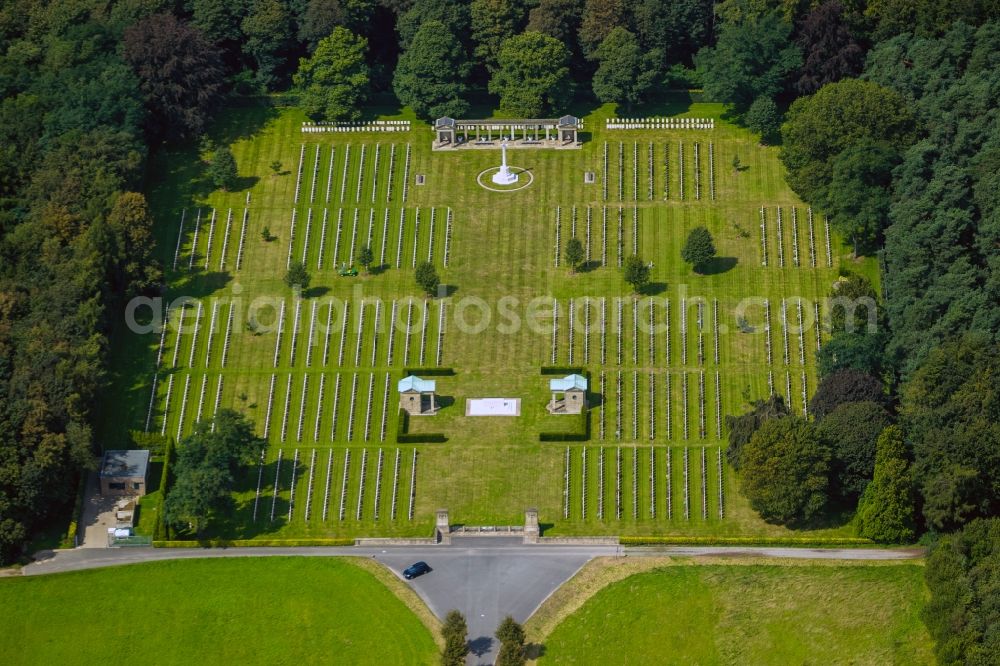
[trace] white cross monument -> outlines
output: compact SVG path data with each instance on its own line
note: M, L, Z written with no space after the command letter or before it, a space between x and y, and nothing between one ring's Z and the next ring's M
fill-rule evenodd
M507 164L506 157L507 139L505 136L501 143L502 155L502 162L499 171L492 176L492 180L495 184L502 185L512 185L518 181L518 175L511 172Z

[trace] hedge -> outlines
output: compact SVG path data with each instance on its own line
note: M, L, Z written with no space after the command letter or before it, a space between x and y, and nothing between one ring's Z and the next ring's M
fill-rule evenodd
M542 366L540 370L542 375L559 375L563 376L573 374L583 374L585 370L581 367L561 366Z
M569 432L541 432L539 435L539 442L578 442L589 441L591 438L591 425L588 408L575 418L582 419L582 425L576 430ZM573 368L553 366L542 367L542 374L564 374L563 370L571 373L581 374L586 377L588 385L590 387L590 373L585 371L581 368ZM558 370L558 372L546 372L550 369Z
M422 376L453 376L456 374L453 368L447 367L416 367L412 368L403 368L404 377L411 375Z
M447 442L446 436L442 433L410 433L397 436L397 443L403 444L426 443L442 443Z
M129 437L133 448L149 450L152 456L164 455L169 444L170 438L157 432L153 432L149 433L136 430L129 430Z
M397 428L396 437L397 443L440 443L448 441L443 433L409 433L409 413L400 408L397 424Z
M304 538L302 539L212 539L190 540L153 540L152 545L157 548L197 548L260 547L312 547L335 546L352 546L356 543L354 538Z
M165 504L168 491L170 468L175 459L176 451L173 440L174 439L168 438L166 444L163 457L163 465L159 487L160 497L156 522L154 526L154 540L169 539L172 537L172 530L167 524L165 520Z
M544 442L577 442L588 441L590 437L588 432L583 433L577 432L544 432L539 434L539 441Z
M874 542L868 539L852 537L717 537L708 536L623 536L618 539L621 546L678 546L693 545L716 546L783 546L828 548L858 546L876 546Z
M82 517L83 504L85 499L88 473L82 471L79 481L71 519L66 534L60 542L60 548L75 548L77 545L76 538L79 528L79 522Z

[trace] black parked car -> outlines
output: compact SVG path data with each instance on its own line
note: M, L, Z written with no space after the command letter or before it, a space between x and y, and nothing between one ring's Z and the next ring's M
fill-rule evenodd
M403 577L409 580L431 571L430 567L426 562L418 561L403 571Z

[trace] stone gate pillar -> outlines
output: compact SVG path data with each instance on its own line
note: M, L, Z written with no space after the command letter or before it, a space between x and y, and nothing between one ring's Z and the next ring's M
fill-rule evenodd
M540 536L540 532L538 520L538 512L536 508L530 508L525 511L525 522L523 542L526 544L536 544Z
M439 509L436 513L435 533L438 543L448 546L451 542L449 513L447 509Z

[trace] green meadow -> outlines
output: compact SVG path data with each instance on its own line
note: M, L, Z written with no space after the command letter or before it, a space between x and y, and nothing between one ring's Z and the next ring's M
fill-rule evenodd
M0 661L6 664L105 663L111 654L140 663L175 664L288 663L349 663L354 664L433 663L438 652L431 632L411 610L373 574L342 558L283 558L271 557L159 562L36 577L18 577L0 581L0 608L17 608L0 627Z
M734 565L677 564L634 575L605 587L563 620L545 640L540 664L645 663L674 664L934 664L930 638L918 615L926 596L921 565L771 565L738 563Z

